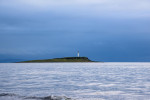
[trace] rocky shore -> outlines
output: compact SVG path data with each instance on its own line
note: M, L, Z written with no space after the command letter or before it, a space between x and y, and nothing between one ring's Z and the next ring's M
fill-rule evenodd
M0 96L0 100L74 100L76 99L72 99L65 96L52 96L54 95L43 97L39 97L33 96L29 97L17 95L18 94L6 93L1 93Z

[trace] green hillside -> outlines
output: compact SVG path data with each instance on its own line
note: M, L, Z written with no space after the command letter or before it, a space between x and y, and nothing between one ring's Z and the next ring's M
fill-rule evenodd
M36 63L40 62L40 63L44 62L42 63L47 62L95 62L90 60L86 57L65 57L63 58L58 58L50 59L38 60L34 60L19 62L22 63L31 63L38 62Z

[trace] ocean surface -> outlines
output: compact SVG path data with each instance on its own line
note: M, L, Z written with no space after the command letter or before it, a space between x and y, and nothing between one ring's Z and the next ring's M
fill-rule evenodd
M0 100L150 100L150 63L0 63Z

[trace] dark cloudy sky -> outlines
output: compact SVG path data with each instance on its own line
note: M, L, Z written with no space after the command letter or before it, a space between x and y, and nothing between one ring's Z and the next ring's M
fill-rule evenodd
M86 56L93 60L109 62L116 61L114 62L150 61L150 0L0 0L0 62L11 62L24 60L37 59L44 59L51 58L72 56L76 56L79 49L81 56Z

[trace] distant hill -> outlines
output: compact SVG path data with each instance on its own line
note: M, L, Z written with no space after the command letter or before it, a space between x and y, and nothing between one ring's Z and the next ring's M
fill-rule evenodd
M34 63L38 62L36 63L40 62L38 63L51 62L95 62L90 60L86 57L63 57L65 58L60 58L48 59L38 60L34 60L19 62L20 63L33 63L36 62Z

